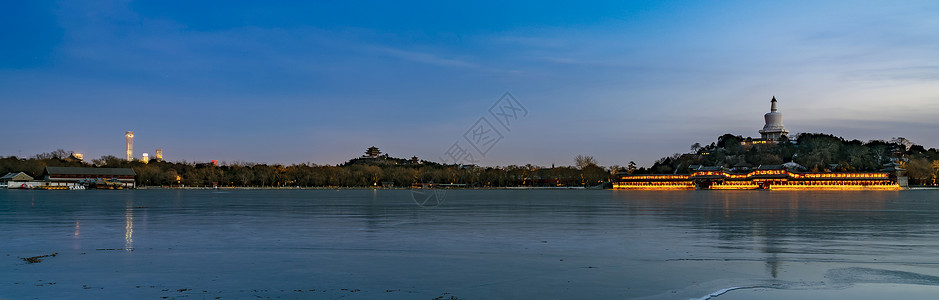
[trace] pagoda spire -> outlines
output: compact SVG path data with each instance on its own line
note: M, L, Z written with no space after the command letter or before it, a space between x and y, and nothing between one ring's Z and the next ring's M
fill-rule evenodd
M777 99L776 101L775 96L773 96L771 102L771 112L777 112Z

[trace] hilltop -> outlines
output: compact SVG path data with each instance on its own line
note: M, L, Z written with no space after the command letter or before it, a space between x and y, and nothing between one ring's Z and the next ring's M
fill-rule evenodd
M886 164L897 164L906 170L913 184L935 184L935 179L939 173L939 150L933 148L927 149L904 138L895 138L889 141L875 140L864 142L857 140L849 140L829 134L819 133L803 133L790 140L784 136L776 141L769 142L745 138L739 135L725 134L709 145L693 144L690 153L678 153L658 159L650 168L629 168L626 172L636 174L686 174L691 172L693 166L713 166L722 167L728 170L744 172L762 165L783 165L796 171L829 172L878 171L884 169Z

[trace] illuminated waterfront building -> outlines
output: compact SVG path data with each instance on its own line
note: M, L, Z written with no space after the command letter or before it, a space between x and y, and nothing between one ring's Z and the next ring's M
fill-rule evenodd
M691 174L679 175L620 175L612 187L616 189L637 190L686 190L703 189L726 190L752 190L756 189L779 190L899 190L898 178L895 173L887 172L857 172L835 173L809 172L791 172L779 166L761 166L748 173L732 173L722 170L700 170Z
M126 160L128 161L132 161L133 159L133 146L134 132L132 131L127 131L126 133L125 131L126 147Z

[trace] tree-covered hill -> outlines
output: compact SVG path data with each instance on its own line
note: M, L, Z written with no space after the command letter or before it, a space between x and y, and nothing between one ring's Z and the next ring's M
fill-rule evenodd
M785 138L777 143L758 143L738 135L726 134L718 137L717 141L705 146L696 144L691 147L692 152L684 154L679 153L658 159L652 167L636 169L635 173L680 174L691 173L689 166L698 165L723 167L729 170L739 170L743 171L763 165L799 164L804 171L826 172L877 171L883 170L885 164L896 163L908 171L908 175L914 184L934 184L939 172L939 150L934 148L926 149L903 138L895 138L890 141L876 140L865 142L857 140L849 140L829 134L817 133L802 133L793 140Z

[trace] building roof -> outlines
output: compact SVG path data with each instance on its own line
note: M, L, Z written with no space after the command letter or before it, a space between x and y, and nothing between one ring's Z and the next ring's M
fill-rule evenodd
M881 171L890 172L902 171L906 171L907 170L898 166L890 166L881 170Z
M782 166L788 169L801 170L806 170L807 168L797 163L793 162L788 162L783 164L782 165Z
M44 175L85 175L108 176L136 176L136 174L132 168L99 168L77 167L46 167Z
M725 167L721 166L703 166L697 169L699 171L723 171Z
M13 180L22 181L26 181L33 180L34 178L23 172L10 172L0 178L0 181L15 181Z

